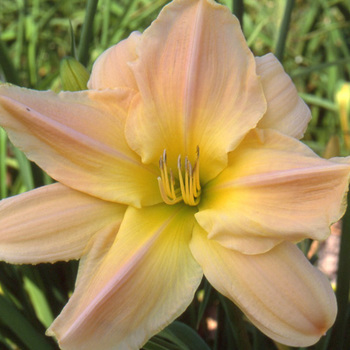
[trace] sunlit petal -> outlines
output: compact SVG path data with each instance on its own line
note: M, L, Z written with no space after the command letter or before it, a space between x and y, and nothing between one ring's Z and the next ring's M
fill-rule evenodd
M137 85L133 74L127 62L134 61L137 57L135 49L140 37L140 33L134 31L129 37L116 45L103 52L95 62L92 71L88 85L88 89L101 89L121 87L128 87L137 90Z
M193 226L193 209L185 206L174 206L159 205L143 209L128 208L115 242L104 257L94 247L83 262L83 268L80 272L75 292L66 307L50 328L49 333L56 335L63 349L116 349L120 350L140 348L148 339L182 313L191 301L202 276L202 270L193 258L188 246ZM106 253L109 243L101 241L97 248Z
M83 92L67 92L56 95L52 92L40 92L7 85L0 85L0 124L6 129L12 142L18 147L25 152L29 159L34 161L54 178L68 186L103 199L139 206L143 204L154 204L161 200L159 194L157 182L158 170L142 165L138 155L131 150L126 143L124 136L124 125L130 97L128 90L114 90L102 92L89 91Z
M1 230L0 241L0 259L12 263L27 263L54 262L60 260L80 259L89 241L94 235L98 235L107 226L112 225L116 227L120 224L127 206L103 201L71 189L63 185L57 183L49 186L42 187L26 193L0 201L0 210L1 214L0 223Z
M211 0L192 1L176 0L164 8L156 21L142 35L137 52L140 58L131 65L134 72L141 95L132 108L126 126L126 135L128 143L142 158L145 163L156 162L166 147L169 157L169 162L174 169L179 154L188 155L193 161L198 145L201 151L201 181L206 182L223 169L227 161L227 152L235 148L247 131L255 126L266 110L266 103L256 71L255 60L246 44L238 21L227 8Z
M200 204L200 212L196 214L197 221L209 233L209 237L214 238L227 247L254 254L265 251L282 240L298 241L305 238L325 239L330 232L329 226L336 221L345 213L345 196L348 186L348 179L350 171L349 158L342 162L337 159L326 160L319 157L306 146L298 141L271 130L265 130L251 133L229 157L229 166L215 179L206 186L205 193ZM263 237L267 237L269 241L259 240Z
M291 79L285 72L281 64L273 54L268 54L261 57L256 57L257 68L257 72L261 77L261 81L267 102L267 110L264 116L258 124L258 127L263 129L270 128L277 130L287 135L298 138L302 138L308 123L311 118L311 114L309 108L299 96L295 87Z
M291 243L285 242L277 246L265 254L253 255L246 255L226 248L212 240L208 240L204 231L198 227L194 231L193 239L190 246L193 254L202 267L205 275L211 284L220 292L236 303L253 323L266 334L273 339L284 344L294 346L307 346L316 343L319 339L334 322L337 308L333 291L327 278L311 265L298 248Z

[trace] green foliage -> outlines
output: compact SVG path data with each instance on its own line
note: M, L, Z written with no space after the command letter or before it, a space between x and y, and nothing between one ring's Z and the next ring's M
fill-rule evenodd
M350 3L346 0L309 0L305 1L249 0L221 0L233 11L242 17L243 29L248 42L255 56L273 52L283 59L283 65L294 81L305 100L311 108L313 117L305 137L305 142L321 155L324 151L327 143L335 135L339 136L341 156L350 154L344 140L347 132L340 122L339 105L335 96L341 82L350 80ZM126 37L134 30L144 31L168 0L52 0L0 0L0 80L40 90L51 89L58 91L62 89L59 73L60 63L65 56L75 57L90 70L93 62L102 51ZM0 348L32 350L57 349L54 340L44 336L45 329L64 306L73 291L78 262L74 262L31 266L13 266L0 262ZM145 346L145 350L188 349L251 349L255 350L272 349L288 349L272 342L251 325L234 305L216 291L204 280L193 302L185 313L175 322L150 340ZM14 195L52 182L50 178L26 159L22 152L10 145L4 131L0 129L0 198ZM345 344L350 342L349 270L350 228L350 212L345 217L339 268L337 297L339 302L339 315L335 325L322 340L311 349L317 350L344 349ZM217 327L212 330L208 328L208 320L212 320Z

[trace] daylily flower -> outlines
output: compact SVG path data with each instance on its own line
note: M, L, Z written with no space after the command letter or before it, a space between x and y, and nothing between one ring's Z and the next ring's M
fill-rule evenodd
M142 34L137 33L101 54L93 68L87 91L54 93L33 91L5 84L0 87L0 123L7 131L11 141L58 182L2 201L1 206L0 258L10 263L35 263L74 259L81 259L75 290L67 305L48 330L48 334L56 336L62 349L136 349L181 314L191 302L204 274L215 288L236 303L256 326L273 339L293 346L305 346L315 343L334 322L336 311L335 298L327 278L311 265L294 243L306 238L325 239L329 233L329 226L343 215L345 208L344 196L348 186L349 160L337 158L323 160L300 141L311 115L278 60L271 54L256 59L247 47L237 19L224 7L211 0L175 0L163 9L157 20Z

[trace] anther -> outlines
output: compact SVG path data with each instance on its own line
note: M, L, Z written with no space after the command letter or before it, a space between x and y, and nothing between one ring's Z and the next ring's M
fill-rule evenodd
M163 155L160 157L159 164L161 175L158 179L159 186L161 195L165 203L170 204L175 204L183 200L187 204L193 206L197 205L199 203L201 191L199 173L199 147L197 147L196 152L197 156L193 167L187 156L185 157L184 164L184 168L182 168L182 162L181 155L178 156L177 164L178 172L178 177L179 187L175 190L176 180L171 169L168 172L167 163L167 155L166 150L163 151Z

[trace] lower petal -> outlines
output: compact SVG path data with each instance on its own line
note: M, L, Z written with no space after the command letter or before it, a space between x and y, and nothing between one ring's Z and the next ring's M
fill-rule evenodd
M193 209L182 205L168 206L162 204L142 209L128 208L116 239L113 243L108 237L96 243L84 259L79 272L76 289L68 304L47 332L56 336L62 349L94 349L98 348L123 350L130 349L138 349L152 336L181 314L190 303L202 277L202 270L192 256L189 246L193 225Z
M202 267L205 275L209 281L218 291L232 300L238 305L254 325L271 338L281 343L292 346L308 346L316 343L332 325L335 319L337 307L335 297L329 282L323 274L311 265L299 249L291 243L285 242L275 247L267 253L256 255L245 255L226 248L214 241L207 239L206 234L201 228L195 227L190 247L194 256Z
M1 217L0 222L1 231L0 238L0 259L12 263L31 263L52 262L63 260L79 259L83 254L89 243L90 239L108 226L114 227L115 234L125 213L126 206L103 201L71 189L58 183L51 185L39 188L17 196L2 200L0 204Z

